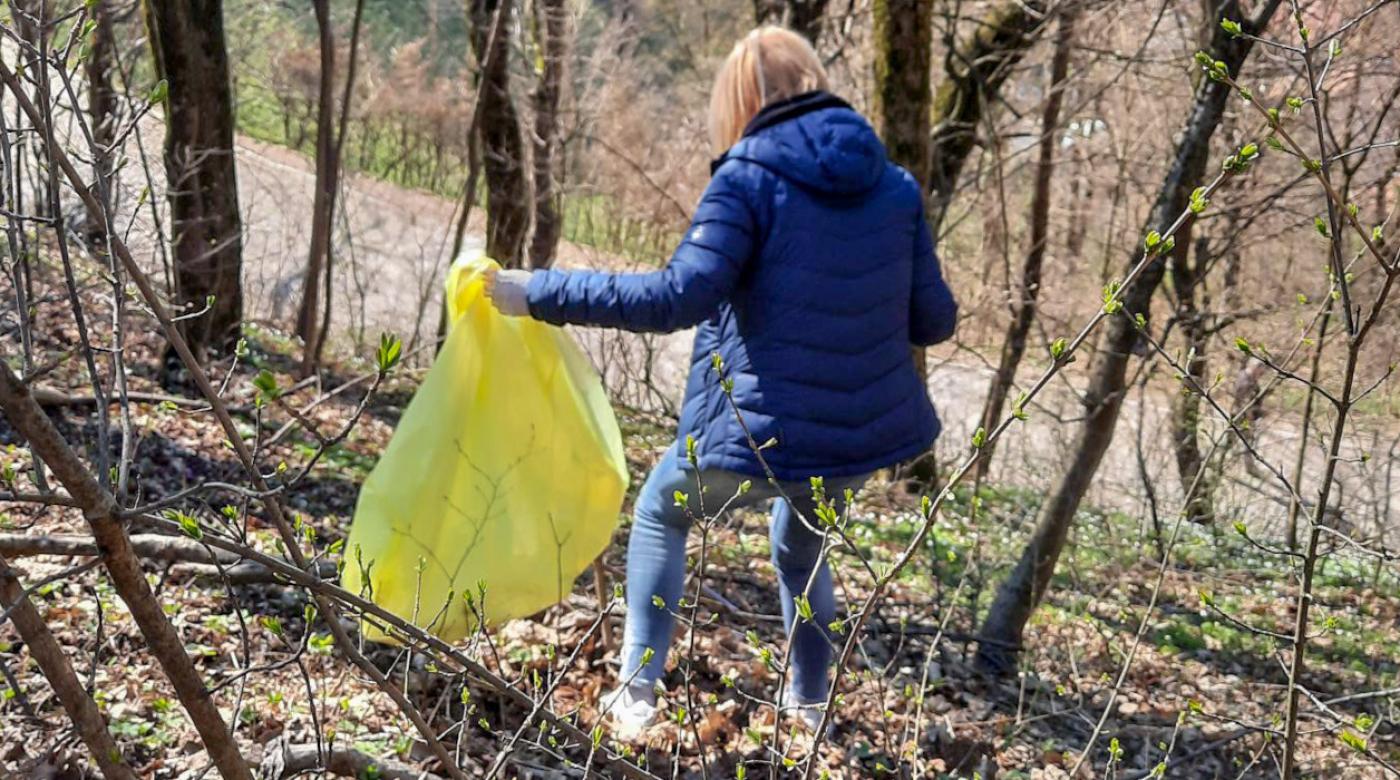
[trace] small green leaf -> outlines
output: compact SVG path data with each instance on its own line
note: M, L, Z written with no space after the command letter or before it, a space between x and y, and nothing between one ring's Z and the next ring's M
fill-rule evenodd
M1121 288L1121 283L1115 280L1108 283L1103 289L1102 298L1104 304L1103 309L1105 313L1110 315L1115 314L1122 310L1122 303L1116 298Z
M806 622L812 622L814 615L813 610L808 597L804 595L799 595L794 598L797 611L802 620Z
M152 104L164 103L168 96L169 90L168 82L164 79L160 79L152 87L148 95L148 102Z
M972 446L976 449L982 449L986 443L987 437L987 432L985 428L979 426L974 433L971 440Z
M196 518L178 510L172 509L168 509L163 513L166 519L176 523L180 526L181 531L187 536L193 539L198 540L202 539L204 535L201 527Z
M281 396L282 392L274 375L268 369L263 369L252 379L252 384L258 392L258 401L264 404Z
M391 369L397 365L401 358L402 344L401 340L395 335L386 332L381 334L376 354L376 363L378 370L381 375L387 374Z
M1019 421L1026 421L1028 416L1025 410L1025 406L1028 401L1028 394L1022 393L1013 406L1012 417Z
M1061 337L1052 342L1050 346L1050 354L1055 361L1059 361L1066 354L1067 346L1067 342L1065 338Z
M1366 752L1368 748L1366 739L1360 736L1348 729L1344 729L1339 735L1339 739L1345 744L1357 752L1362 753Z
M1190 209L1192 213L1198 215L1204 212L1210 202L1206 195L1206 187L1197 187L1192 193L1190 201Z
M1252 162L1259 157L1260 151L1257 143L1248 143L1240 148L1237 152L1227 157L1222 167L1227 173L1242 173L1248 170Z
M1243 33L1242 27L1239 22L1224 17L1220 22L1221 28L1232 37L1240 37Z

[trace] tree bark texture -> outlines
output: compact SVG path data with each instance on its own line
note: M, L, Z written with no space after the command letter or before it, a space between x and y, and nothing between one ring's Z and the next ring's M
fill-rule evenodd
M552 264L563 229L561 206L564 163L562 158L560 109L563 86L566 82L568 47L568 10L566 0L535 0L535 28L542 61L536 89L533 95L534 113L534 133L532 139L534 154L534 229L529 248L529 261L532 268L545 268Z
M531 220L531 204L520 121L511 95L509 66L510 34L491 35L496 10L499 5L504 20L513 12L513 0L470 0L471 39L476 58L481 65L478 127L483 143L483 165L487 188L486 252L505 267L519 267L522 263L526 239ZM510 25L502 23L500 32L507 33Z
M144 16L158 75L166 81L164 161L171 218L176 303L187 313L210 307L208 312L181 320L179 328L197 355L230 349L237 341L242 318L241 259L242 235L233 140L235 127L223 23L222 0L144 0Z
M1139 336L1134 315L1149 316L1152 298L1164 275L1165 263L1160 259L1146 267L1133 283L1118 294L1124 312L1107 320L1084 397L1085 415L1078 428L1064 472L1043 500L1032 535L1014 569L999 588L982 629L983 642L978 651L978 663L992 672L1007 673L1014 667L1014 653L1009 649L1020 647L1026 623L1046 592L1075 515L1112 440L1125 395L1127 366ZM1210 141L1222 117L1231 90L1223 84L1202 78L1164 180L1142 233L1167 225L1186 210L1192 190L1201 183L1209 159ZM1239 0L1223 0L1204 21L1214 30L1210 50L1234 73L1238 73L1253 45L1247 37L1232 38L1219 27L1221 17L1240 18ZM1245 26L1250 33L1264 28L1281 0L1268 0ZM1136 265L1140 253L1136 246L1128 260L1129 267Z
M335 106L335 45L328 0L313 0L312 5L317 25L319 48L319 70L315 158L315 185L308 258L303 285L303 293L296 323L296 333L303 341L306 358L303 362L304 370L313 367L316 347L321 338L321 283L331 259L334 203L339 167L335 158L334 128Z
M89 53L84 65L88 87L87 98L88 102L87 111L93 141L96 146L94 163L100 178L98 183L103 201L110 203L111 198L109 177L111 173L112 156L109 147L113 144L118 118L117 94L112 81L116 55L115 35L110 9L107 4L98 2L91 8L92 20L95 24L88 41ZM100 245L108 227L101 222L88 219L88 237L90 245Z

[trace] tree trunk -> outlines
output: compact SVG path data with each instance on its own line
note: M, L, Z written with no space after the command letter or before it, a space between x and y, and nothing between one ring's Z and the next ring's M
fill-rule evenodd
M242 317L241 259L242 236L233 141L234 121L221 0L144 0L145 19L157 74L167 83L164 157L171 217L176 302L186 314L208 308L208 312L180 321L179 328L198 356L231 349L237 343Z
M977 128L987 107L992 104L1004 80L1035 39L1048 5L1044 0L1003 0L978 21L976 29L970 36L949 46L944 63L944 77L933 98L933 123L927 184L932 194L930 220L936 236L954 194L960 172L974 145Z
M97 705L88 693L38 610L27 596L16 574L9 566L4 556L0 554L0 606L10 613L10 620L53 690L106 780L136 780L136 775L126 763Z
M1199 441L1201 397L1196 388L1207 388L1207 347L1209 335L1201 304L1203 258L1207 250L1204 236L1195 242L1195 253L1190 252L1192 223L1187 223L1177 234L1175 247L1171 255L1172 285L1177 295L1176 316L1187 350L1185 360L1187 375L1181 382L1172 401L1171 434L1178 475L1183 491L1187 519L1204 525L1213 519L1212 491L1202 470L1205 460Z
M1064 83L1067 77L1073 37L1074 16L1071 9L1060 21L1042 116L1041 131L1030 212L1030 246L1023 264L1020 283L1013 293L1012 316L1004 338L999 364L990 386L981 419L981 427L990 432L999 423L1020 362L1024 355L1028 336L1036 315L1044 256L1049 239L1049 213L1054 166L1054 153L1060 138L1058 129ZM976 482L981 484L987 476L994 450L994 443L988 443L977 465Z
M815 44L819 37L828 0L754 0L755 20L760 25L778 25L785 26L802 35Z
M329 14L329 0L313 0L312 4L317 26L320 59L315 150L315 185L308 260L303 283L303 293L296 323L296 333L302 339L304 352L303 373L314 368L316 345L321 337L321 293L322 279L330 262L333 221L333 206L339 167L334 159L335 75L335 50L334 33Z
M471 45L481 66L478 127L483 141L484 169L487 186L487 208L486 247L488 255L507 267L519 267L522 263L526 236L531 222L529 184L525 169L524 147L519 119L510 91L509 62L510 40L508 34L492 35L492 22L499 5L503 21L511 15L513 0L470 0ZM503 23L499 29L504 33L510 26Z
M1088 387L1084 395L1085 415L1075 436L1072 453L1057 484L1051 489L1039 511L1035 528L1016 566L1000 587L981 631L985 640L978 649L978 664L991 672L1006 673L1014 669L1015 649L1020 647L1025 625L1047 589L1072 521L1110 443L1124 399L1127 366L1138 336L1134 315L1150 316L1151 299L1163 276L1165 263L1155 262L1146 267L1133 283L1119 294L1123 312L1106 320L1101 350L1091 370ZM1174 157L1142 233L1167 225L1186 210L1192 191L1204 175L1209 157L1210 139L1221 120L1230 91L1224 84L1201 78L1193 107L1179 138ZM1248 37L1232 38L1218 26L1221 17L1240 18L1239 0L1223 0L1204 21L1213 31L1211 50L1234 73L1238 73L1253 46ZM1264 28L1281 0L1266 0L1254 20L1243 23L1251 33ZM1128 264L1135 265L1140 255L1136 246Z
M873 109L878 129L891 160L905 168L922 184L927 182L929 169L931 89L930 85L932 0L876 0L872 8L875 45Z
M99 485L29 392L28 388L0 359L0 408L10 426L32 446L36 454L47 464L54 476L79 504L115 590L127 606L150 650L161 666L200 737L215 767L226 780L252 780L252 775L200 675L185 650L184 643L152 591L126 533L116 500Z
M563 228L561 209L561 177L563 173L560 124L561 91L566 80L568 11L565 0L535 0L536 35L543 57L542 67L534 96L534 196L535 226L529 250L531 268L545 268L551 265Z
M876 0L872 8L873 30L875 45L874 69L875 83L873 111L878 131L885 145L890 159L906 169L923 187L927 181L929 163L931 86L930 81L932 0ZM911 478L922 485L931 485L937 477L933 459L926 453L911 464ZM926 353L922 348L913 348L913 357L919 377L927 377Z
M112 74L115 68L115 37L110 8L104 3L97 3L91 7L92 20L95 25L88 41L88 57L84 65L88 86L88 119L95 148L94 166L98 172L99 197L110 207L111 203L110 181L112 157L110 147L114 140L117 122L117 95L112 82ZM88 241L91 246L98 246L103 242L107 228L104 221L89 219L87 223Z
M49 37L45 32L52 20L53 4L42 0L12 0L12 9L16 31L20 39L31 46L34 50L48 54ZM33 164L28 170L33 177L31 184L34 204L29 208L35 218L51 217L52 194L50 190L50 180L37 162L43 158L32 150L38 143L37 137L31 135L21 148L20 159L16 160L15 182L20 183L24 180L23 165L26 150L31 153ZM36 105L45 103L41 88L36 83L32 96ZM15 207L23 208L22 192L17 191Z

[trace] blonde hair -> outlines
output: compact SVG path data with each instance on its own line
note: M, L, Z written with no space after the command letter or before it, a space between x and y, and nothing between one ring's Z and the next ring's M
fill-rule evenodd
M823 66L811 43L799 34L779 26L765 26L754 30L736 44L717 73L710 100L709 125L711 141L716 154L721 154L741 138L744 128L764 106L808 92L828 89L828 80Z

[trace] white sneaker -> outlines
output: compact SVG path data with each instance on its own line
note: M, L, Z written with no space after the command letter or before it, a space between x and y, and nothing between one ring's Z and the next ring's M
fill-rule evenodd
M636 737L655 721L658 711L655 692L650 686L623 685L601 697L599 705L604 715L612 718L617 729L617 734L620 738L629 739Z
M825 701L806 703L799 701L791 689L785 689L780 707L780 713L791 713L803 724L809 733L816 734L821 725ZM830 736L832 729L832 725L828 723L826 736Z

